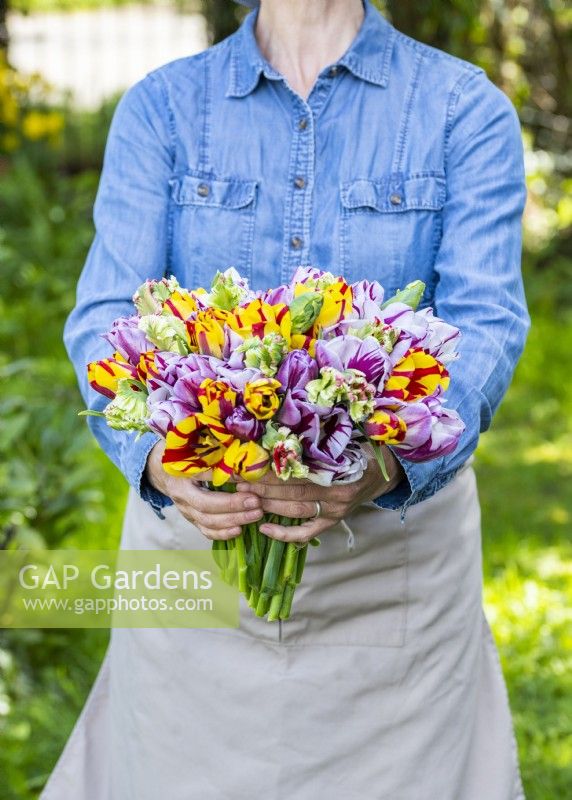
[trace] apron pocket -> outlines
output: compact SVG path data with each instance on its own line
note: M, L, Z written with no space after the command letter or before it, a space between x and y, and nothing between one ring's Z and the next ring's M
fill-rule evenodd
M345 521L353 534L353 550L348 549L348 532L340 525L320 537L321 546L309 549L301 585L297 588L290 619L282 623L282 645L335 645L389 647L401 647L405 644L408 600L408 548L407 525L401 524L399 512L364 505Z

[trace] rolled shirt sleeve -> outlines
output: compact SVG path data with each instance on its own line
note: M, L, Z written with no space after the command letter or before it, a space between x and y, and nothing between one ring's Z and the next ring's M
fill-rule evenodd
M376 504L385 508L401 508L403 517L408 506L429 496L448 482L476 448L480 434L489 428L494 414L508 388L517 363L522 353L530 325L521 272L522 216L526 199L526 189L521 129L516 111L510 100L483 72L469 74L456 87L450 99L446 146L447 197L443 210L442 236L434 267L439 278L432 305L436 314L459 328L462 334L458 348L460 357L449 365L451 380L447 394L447 407L458 412L466 427L456 450L448 455L425 463L413 463L403 458L398 449L391 448L407 475L394 490L376 499Z
M169 244L169 181L172 172L173 156L169 129L165 119L165 104L162 87L157 77L149 74L124 93L115 109L107 139L102 169L93 211L95 233L77 287L76 304L65 323L64 342L77 374L81 393L88 409L101 411L109 401L88 385L86 364L110 356L110 346L101 336L117 317L133 315L132 297L138 285L150 278L162 278L168 268ZM137 439L135 433L112 430L101 417L88 417L88 424L102 448L123 474L131 486L162 516L160 509L172 501L154 488L145 480L144 471L148 454L160 437L148 432Z

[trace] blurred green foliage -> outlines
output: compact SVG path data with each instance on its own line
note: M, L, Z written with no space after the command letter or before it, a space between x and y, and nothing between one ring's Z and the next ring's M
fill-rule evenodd
M572 384L567 377L572 343L572 211L570 167L570 48L566 48L572 13L562 0L507 2L500 0L389 0L384 10L405 33L483 65L517 105L523 123L529 190L525 221L524 271L533 324L515 379L490 431L482 437L476 463L482 504L486 610L498 643L513 710L527 800L564 800L572 785L572 564L570 484L572 476ZM54 150L32 141L8 161L0 162L0 547L43 543L49 547L114 547L118 540L126 488L124 480L96 446L83 419L76 417L82 403L61 339L64 318L73 304L75 284L93 235L92 208L106 133L113 108L112 100L95 114L66 111L65 135ZM0 799L29 800L35 799L64 745L95 676L108 641L105 631L0 631ZM201 0L213 41L233 30L243 12L229 0ZM16 0L36 9L38 3L66 0ZM187 9L196 10L198 0L179 0Z

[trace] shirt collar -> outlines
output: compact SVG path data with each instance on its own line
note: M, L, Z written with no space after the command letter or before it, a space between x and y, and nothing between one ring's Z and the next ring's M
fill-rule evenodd
M389 22L372 4L369 0L363 0L365 15L360 28L348 50L334 65L345 67L360 79L384 87L388 84L391 56L396 30ZM245 97L255 89L262 73L269 79L277 79L281 76L266 60L261 53L256 40L254 30L258 11L255 10L248 14L239 29L231 38L230 73L226 96L231 97Z

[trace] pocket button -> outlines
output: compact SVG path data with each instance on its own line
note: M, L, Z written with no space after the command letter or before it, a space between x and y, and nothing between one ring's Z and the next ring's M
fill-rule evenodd
M396 193L394 193L390 195L390 201L393 205L397 205L401 204L402 200L402 196Z
M198 185L197 190L197 194L202 197L207 197L209 194L209 187L206 183L202 183Z

